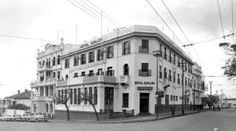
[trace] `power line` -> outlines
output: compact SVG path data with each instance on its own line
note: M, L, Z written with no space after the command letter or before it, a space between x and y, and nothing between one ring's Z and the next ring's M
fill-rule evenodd
M183 30L180 25L177 21L172 13L169 9L165 2L163 1L165 0L161 0L165 7L168 11L171 16L181 31L188 42L189 43L191 43L189 39ZM205 64L200 56L197 52L195 48L192 47L195 53L203 65L206 67ZM184 44L183 47L185 47Z
M72 0L67 0L67 1L79 9L83 11L83 12L97 20L101 20L98 18L97 19L97 15L94 16L93 12L92 14L87 11L87 10L82 8L76 4L71 1Z
M232 36L236 33L232 32L234 33L230 33L230 34L219 37L218 37L211 39L201 41L189 44L182 45L185 47L190 46L192 46L198 44L204 43L217 40L218 39L220 39Z
M149 1L150 0L146 0L147 2L156 14L168 28L171 32L177 39L181 44L182 46L183 44L174 32L165 21L160 15L157 11ZM189 51L186 50L188 53L190 55Z
M0 33L0 36L3 37L15 38L22 39L30 40L39 41L44 41L53 42L55 41L41 39L37 38L33 38L20 36L12 35L4 34Z
M223 34L224 37L224 30L222 18L220 7L219 2L219 0L217 0L217 2L219 14L221 25L222 30Z

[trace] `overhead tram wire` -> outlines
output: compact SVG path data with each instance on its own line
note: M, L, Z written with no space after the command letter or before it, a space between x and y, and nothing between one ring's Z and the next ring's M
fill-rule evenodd
M181 40L180 42L180 40L174 32L170 27L160 15L157 11L149 1L150 0L146 0L147 2L156 14L168 28L171 32L177 39L181 44L182 46L183 44ZM185 49L190 56L190 53L185 47Z
M22 39L29 40L38 41L42 41L55 42L55 41L48 40L36 38L25 37L21 36L12 35L4 34L0 33L0 37L6 37L13 38Z
M217 3L219 14L221 25L223 36L226 36L224 34L224 30L222 18L220 7L219 2L219 0L217 0ZM225 40L225 37L224 38Z
M97 20L100 20L98 16L96 14L92 13L93 14L89 13L91 11L89 11L74 3L70 0L67 0L67 1L79 9L83 11L83 12Z
M170 11L168 7L164 1L165 0L161 0L165 7L168 11L171 16L175 22L176 24L179 28L188 42L189 43L191 43L189 39L183 30L178 22L175 18L171 11ZM197 52L195 48L192 47L195 53L203 65L206 67L204 62L200 56Z

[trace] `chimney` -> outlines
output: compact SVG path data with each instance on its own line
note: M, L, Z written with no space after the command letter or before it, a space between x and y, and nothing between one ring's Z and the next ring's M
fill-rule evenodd
M18 90L18 94L20 94L20 90Z
M25 93L27 93L27 91L29 90L25 89Z

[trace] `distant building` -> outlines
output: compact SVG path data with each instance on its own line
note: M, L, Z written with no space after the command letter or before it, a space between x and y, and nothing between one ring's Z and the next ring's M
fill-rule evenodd
M169 107L169 105L176 105L177 108L183 104L188 106L201 104L201 97L204 91L201 67L192 61L192 59L188 56L169 38L154 26L136 26L118 30L107 34L95 39L86 42L80 46L72 45L68 48L63 48L67 44L55 45L51 45L43 51L38 53L38 72L37 74L38 78L36 83L32 83L32 87L37 97L33 97L32 101L34 113L39 108L47 109L47 104L52 105L52 110L55 109L56 118L65 113L66 110L64 105L58 101L54 107L53 95L63 99L68 92L72 92L68 102L70 110L73 113L72 118L79 114L84 113L93 112L93 108L91 104L86 101L81 101L81 93L93 101L98 112L102 113L115 112L131 112L135 115L140 114L155 114L156 96L157 91L162 93L164 97L159 97L158 102L161 107ZM54 56L57 56L56 52L60 53L60 64L53 65ZM159 58L153 56L154 51L159 51ZM47 80L56 80L49 84ZM38 105L36 103L44 102L44 104ZM58 47L59 51L54 50ZM60 77L56 77L59 73Z
M223 107L226 108L235 108L236 110L236 98L226 98L228 99L223 99Z
M55 100L53 99L54 97L55 92L56 84L57 81L63 79L61 73L62 69L61 58L62 52L70 49L74 46L68 44L64 44L62 39L61 38L61 42L59 45L47 44L42 52L38 50L37 57L37 79L36 81L31 83L31 88L33 93L31 97L31 112L36 113L41 113L54 114L54 106Z
M30 108L31 104L30 98L31 94L31 91L30 91L26 89L25 90L24 92L20 92L20 90L18 90L17 94L15 94L11 96L5 97L5 98L0 100L0 107L1 113L4 113L6 110L7 109L11 106L19 104L22 104Z

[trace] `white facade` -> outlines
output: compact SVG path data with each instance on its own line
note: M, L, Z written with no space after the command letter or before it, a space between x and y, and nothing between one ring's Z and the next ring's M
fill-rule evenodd
M134 114L145 113L149 113L154 114L156 101L155 94L157 90L156 86L157 80L157 58L153 56L153 51L160 50L162 51L162 57L158 57L158 86L159 90L164 91L165 96L161 100L161 104L183 104L193 104L193 97L192 80L194 76L192 70L193 62L183 51L166 36L159 31L156 27L150 26L132 26L134 27L110 33L99 38L84 44L80 47L76 49L67 51L62 54L62 76L64 81L59 81L57 85L59 95L63 96L66 88L73 92L72 100L69 102L71 111L93 111L92 107L89 103L85 104L84 102L78 103L78 90L83 93L87 91L87 95L91 88L92 94L97 94L96 109L102 112L107 110L111 110L114 112L121 112L124 110L134 110ZM112 75L98 75L99 69L108 73L111 68ZM99 49L104 51L102 60L97 60ZM66 110L63 104L56 104L56 110ZM89 56L90 52L93 52L93 61L89 63ZM108 48L112 48L112 54L110 58L108 58ZM129 72L125 75L124 68L127 63ZM85 64L81 63L83 55L86 55ZM111 89L113 93L109 94L109 89ZM130 46L125 47L128 42ZM182 87L182 83L184 83L184 90ZM78 57L78 64L75 62ZM181 80L183 76L184 81ZM95 93L95 89L98 91ZM142 43L147 43L146 45Z
M53 57L60 55L60 64L48 67L38 66L37 82L32 84L32 88L36 94L32 98L32 110L38 112L40 108L46 110L45 103L52 104L52 108L54 109L53 97L57 96L57 98L65 98L68 91L71 92L71 97L68 103L70 111L79 112L93 112L93 108L91 104L81 100L81 94L87 95L88 98L92 100L98 112L105 112L110 111L114 112L131 111L135 114L146 113L155 114L156 92L160 91L164 92L164 97L159 97L159 105L181 105L182 103L186 105L192 105L194 100L194 94L193 81L197 75L201 80L201 74L194 74L192 69L194 62L172 41L168 37L153 26L131 26L133 27L123 29L104 35L99 38L90 41L79 46L75 45L66 46L65 44L55 45L48 45L45 50L39 53L37 58L39 66L45 60L52 61ZM55 107L55 111L66 111L65 107L59 100ZM161 51L161 56L157 57L153 56L153 51ZM53 72L60 73L60 77L54 77ZM201 94L203 92L202 88L199 88ZM40 101L44 104L37 105ZM200 85L201 81L195 81ZM200 104L200 101L194 104ZM42 75L45 78L42 80Z

